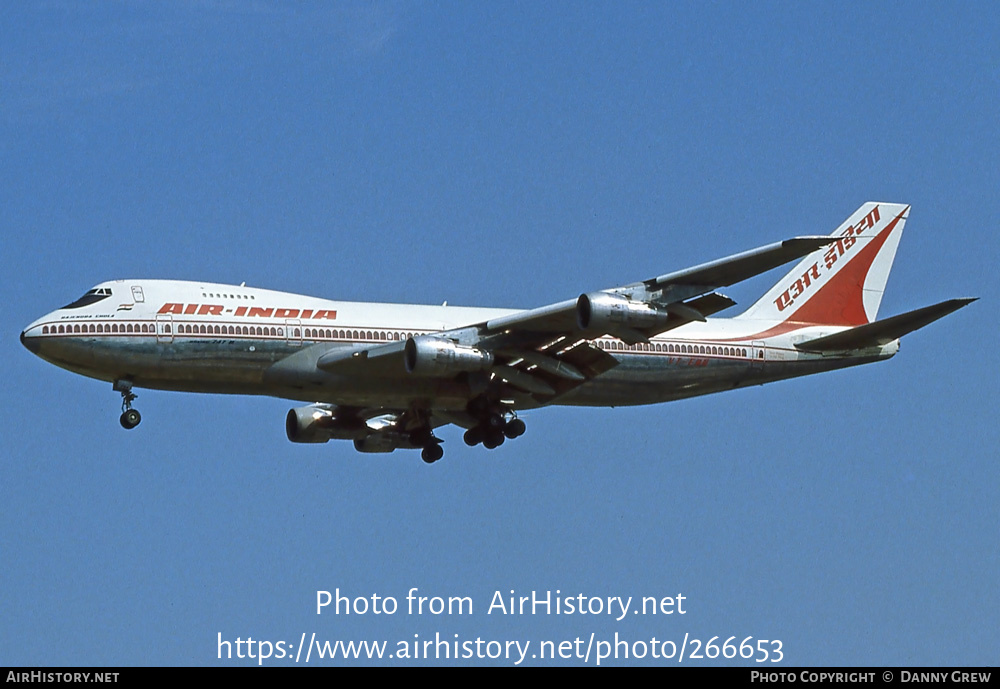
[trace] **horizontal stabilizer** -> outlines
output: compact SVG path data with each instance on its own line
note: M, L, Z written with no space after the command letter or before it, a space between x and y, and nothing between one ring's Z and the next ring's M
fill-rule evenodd
M882 346L931 323L973 302L977 298L951 299L950 300L895 316L856 327L831 335L796 344L797 349L816 352L854 350Z

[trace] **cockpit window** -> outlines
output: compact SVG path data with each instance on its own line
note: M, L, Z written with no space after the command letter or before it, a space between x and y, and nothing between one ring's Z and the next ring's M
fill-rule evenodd
M81 297L75 301L61 308L66 309L72 309L79 308L90 305L107 298L111 295L111 288L95 288L88 291Z

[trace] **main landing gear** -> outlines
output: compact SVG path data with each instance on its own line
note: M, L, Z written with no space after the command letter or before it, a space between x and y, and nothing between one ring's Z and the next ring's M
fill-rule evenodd
M510 412L497 412L493 411L483 415L479 424L466 431L464 435L464 442L470 446L481 444L488 449L495 449L504 443L506 439L513 439L522 435L526 429L525 423ZM413 445L422 448L421 455L422 460L428 464L433 464L442 458L444 453L440 439L435 437L429 428L423 428L410 433L409 439ZM509 419L506 414L511 414Z
M130 430L136 427L141 421L141 416L138 410L132 408L132 403L138 396L132 392L132 386L130 382L118 380L114 382L113 389L120 392L122 397L122 413L120 417L120 422L123 428Z
M508 420L500 413L490 413L482 420L480 424L466 431L463 438L465 443L471 447L481 443L486 449L495 449L504 443L505 439L514 439L525 433L526 427L523 421L515 417Z

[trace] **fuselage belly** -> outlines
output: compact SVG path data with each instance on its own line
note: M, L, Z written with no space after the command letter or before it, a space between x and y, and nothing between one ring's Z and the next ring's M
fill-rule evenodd
M36 354L52 363L82 375L110 382L125 379L142 388L205 393L263 395L296 400L355 406L407 407L417 401L433 409L463 409L476 390L464 379L413 378L401 370L397 376L335 375L315 367L317 357L336 349L361 350L366 343L290 343L282 339L185 337L175 334L169 342L158 341L154 332L143 336L109 336L55 335L37 342ZM891 356L891 352L836 358L807 356L792 350L781 350L786 361L743 357L743 346L737 355L694 354L610 351L619 364L558 398L557 404L579 406L626 406L666 402L866 363ZM280 363L297 354L305 365L281 368ZM540 406L526 401L523 408Z

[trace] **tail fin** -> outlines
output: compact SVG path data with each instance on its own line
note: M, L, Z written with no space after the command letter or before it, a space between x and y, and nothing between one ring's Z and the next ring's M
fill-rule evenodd
M864 325L875 320L909 209L909 205L870 202L863 205L829 236L837 240L804 258L799 264L738 318L845 326Z

